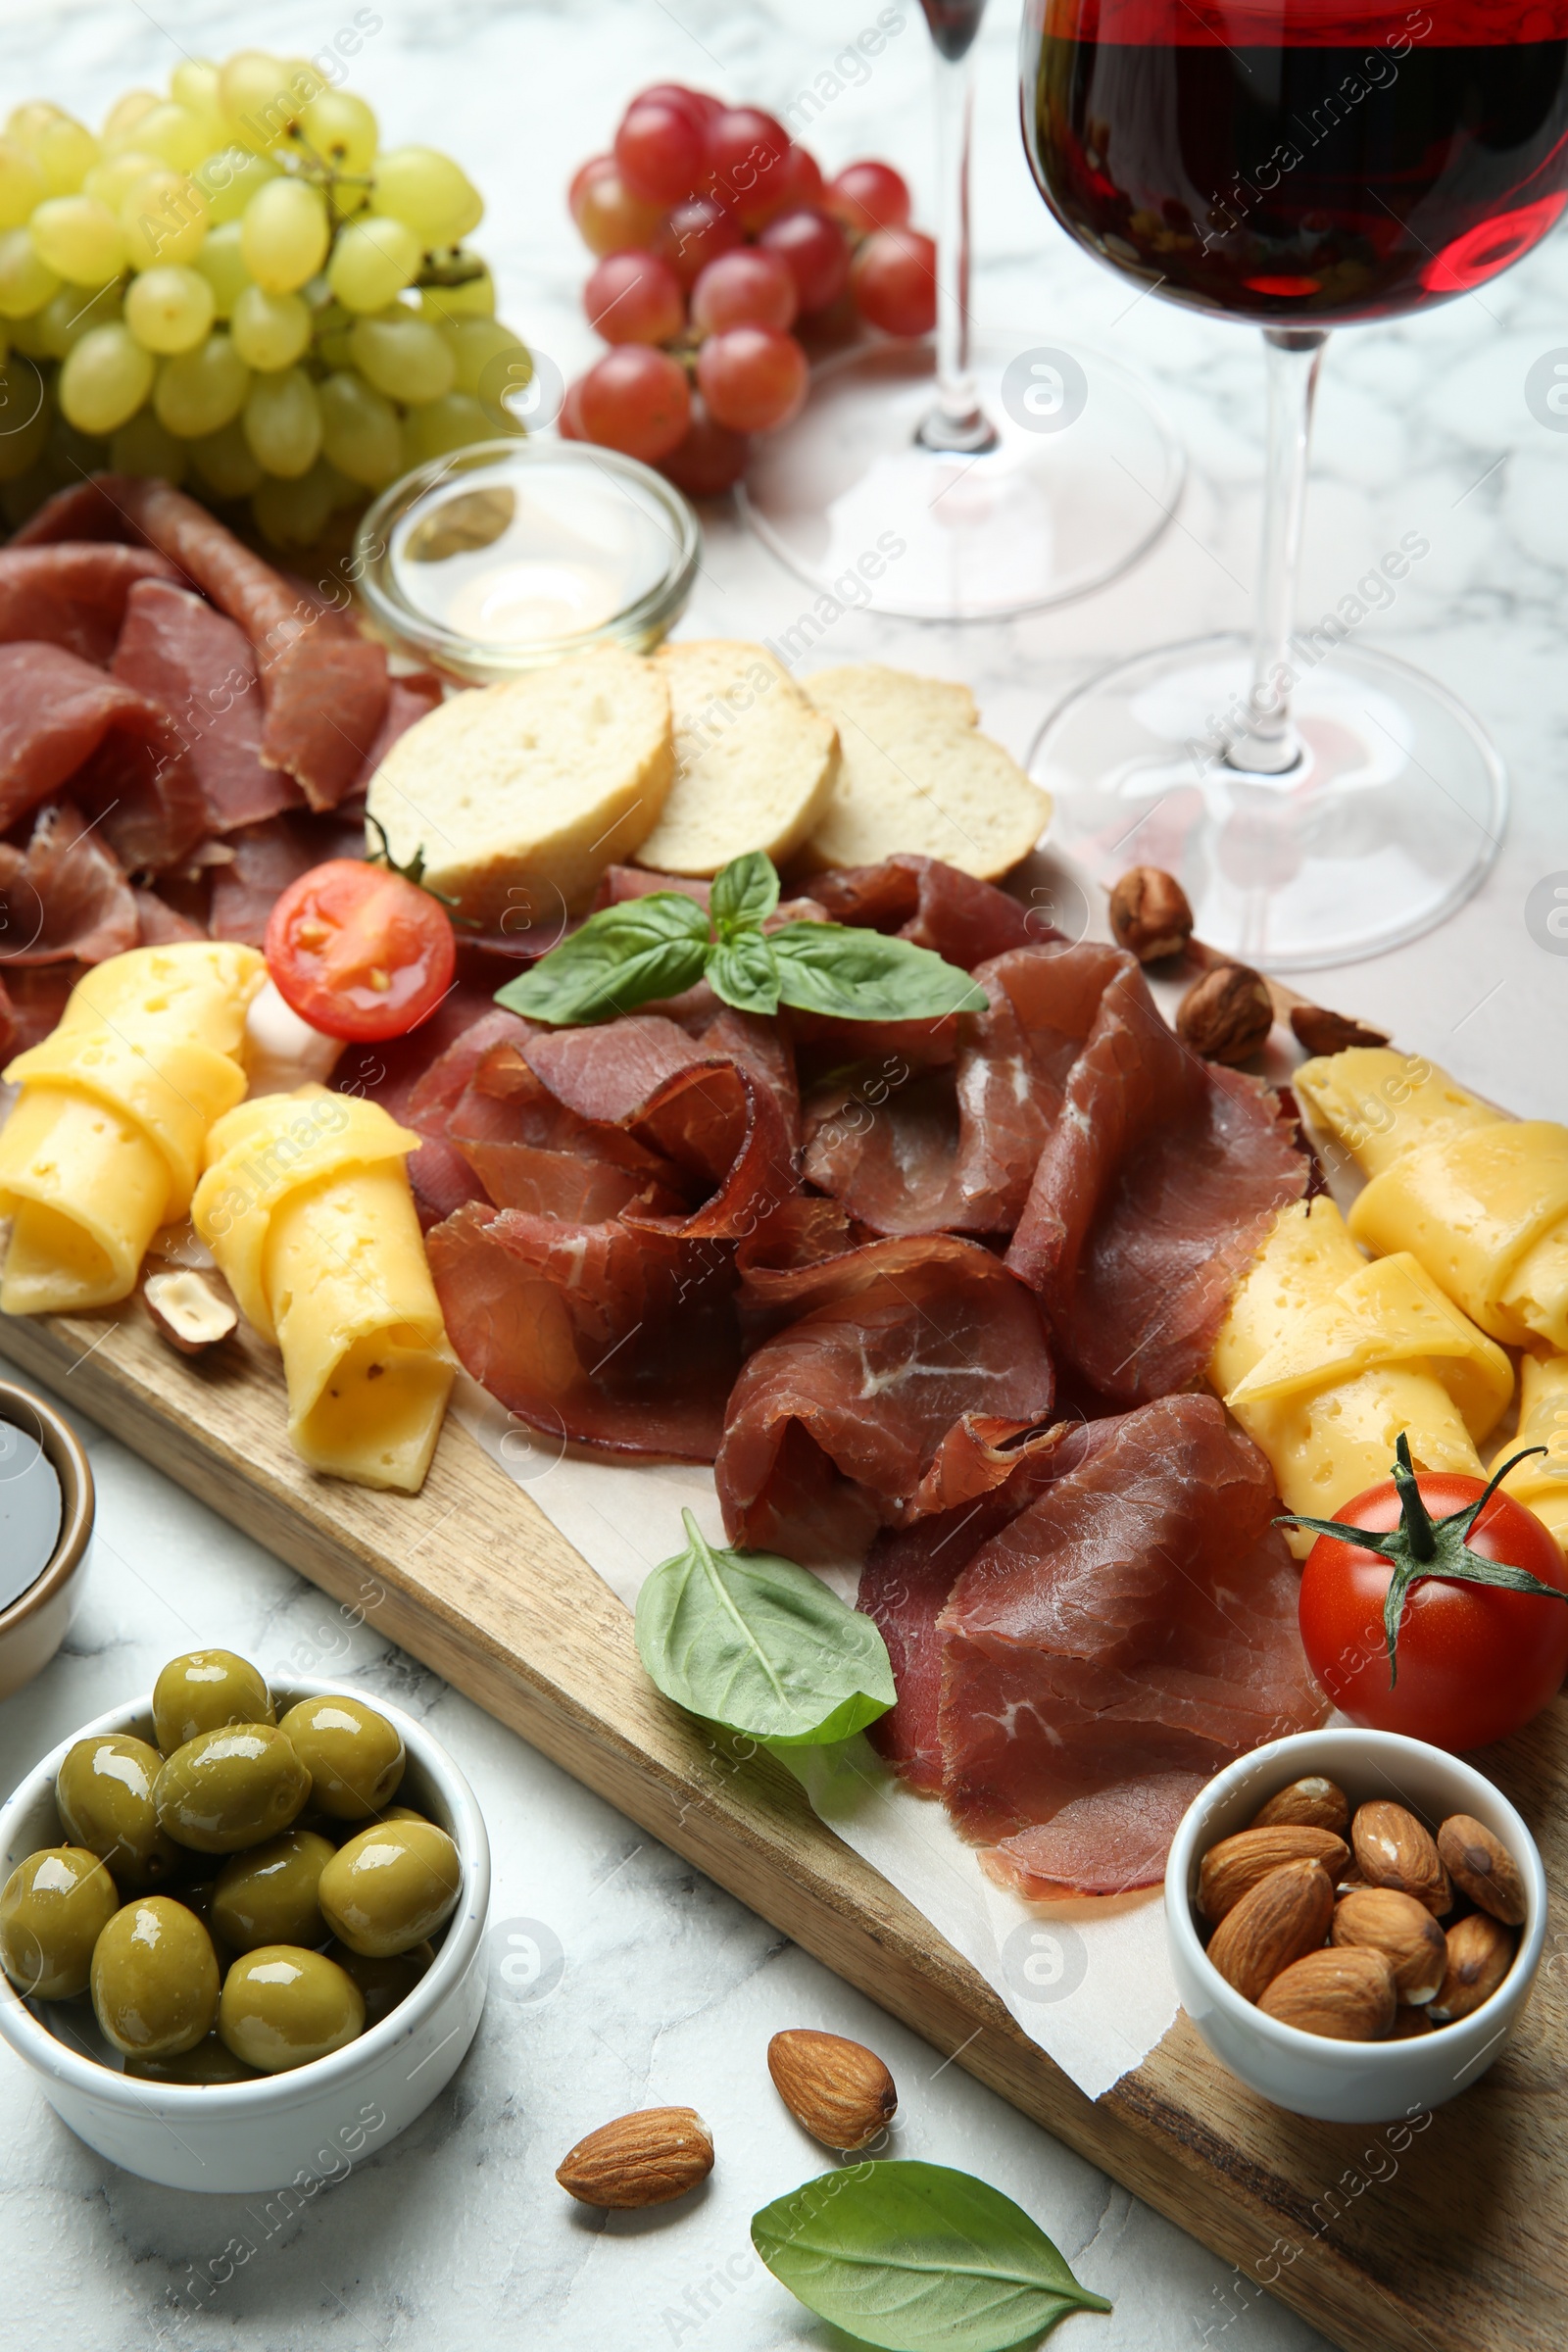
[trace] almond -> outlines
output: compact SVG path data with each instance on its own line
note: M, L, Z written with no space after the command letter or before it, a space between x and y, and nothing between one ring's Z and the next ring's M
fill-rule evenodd
M1510 1930L1487 1912L1476 1910L1457 1922L1446 1934L1446 1969L1437 1997L1429 2004L1429 2015L1435 2024L1453 2022L1471 2014L1501 1984L1512 1963L1516 1940Z
M1353 1891L1339 1900L1334 1915L1330 1938L1335 1946L1371 1948L1383 1952L1393 1970L1400 2001L1420 2008L1433 1999L1444 1981L1447 1952L1443 1930L1428 1909L1412 1896L1384 1886Z
M898 2101L893 2078L882 2060L858 2042L819 2031L805 2029L782 2032L771 2038L767 2053L768 2071L790 2114L822 2145L841 2152L858 2151L872 2141L896 2112Z
M1266 1988L1257 2006L1277 2021L1323 2037L1369 2041L1386 2037L1396 2021L1396 1997L1393 1971L1383 1953L1365 1947L1330 1948L1311 1951L1286 1969Z
M1254 2001L1288 1965L1323 1942L1334 1909L1333 1884L1319 1861L1306 1856L1282 1863L1256 1884L1229 1910L1207 1945L1207 1956L1222 1976L1247 1999Z
M1315 1860L1332 1878L1349 1859L1348 1845L1332 1832L1302 1824L1282 1824L1272 1827L1250 1828L1219 1841L1203 1855L1199 1874L1198 1905L1204 1917L1216 1923L1223 1920L1236 1903L1269 1873L1287 1861Z
M666 2107L628 2114L591 2132L570 2150L556 2173L557 2181L577 2201L602 2209L636 2209L671 2201L693 2188L711 2172L714 2159L711 2137L696 2111L686 2107Z
M1481 1908L1506 1925L1522 1925L1527 1911L1522 1878L1509 1852L1490 1830L1472 1817L1457 1814L1445 1821L1439 1830L1437 1843L1440 1856L1455 1884Z
M1298 1780L1282 1788L1260 1808L1251 1825L1253 1829L1285 1825L1313 1827L1343 1834L1349 1817L1349 1804L1343 1790L1328 1778L1313 1775Z
M1356 1861L1367 1884L1411 1894L1439 1918L1452 1906L1452 1890L1434 1839L1422 1823L1404 1807L1387 1800L1373 1800L1359 1806L1349 1829Z

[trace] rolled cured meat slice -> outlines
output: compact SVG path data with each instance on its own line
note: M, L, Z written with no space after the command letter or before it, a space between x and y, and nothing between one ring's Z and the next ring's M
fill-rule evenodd
M1269 1458L1282 1498L1292 1508L1322 1518L1387 1476L1402 1430L1421 1468L1480 1474L1479 1445L1494 1427L1512 1396L1513 1372L1505 1353L1453 1306L1411 1254L1401 1253L1368 1264L1331 1199L1321 1198L1282 1210L1230 1301L1213 1349L1208 1375L1228 1406ZM1292 1530L1291 1546L1303 1558L1313 1540L1306 1530Z
M911 941L968 971L1009 950L1057 938L1054 928L1000 889L937 858L917 854L899 854L875 865L830 869L811 878L810 892L832 921L877 929Z
M755 1351L735 1384L714 1474L730 1541L822 1566L858 1561L876 1530L973 1499L1003 1483L1014 1465L1017 1446L1042 1430L1054 1394L1052 1366L1035 1301L989 1251L955 1237L931 1236L874 1243L841 1254L807 1275L814 1304Z
M0 1286L0 1309L14 1313L83 1311L128 1296L155 1231L187 1213L211 1125L241 1101L247 1083L240 1056L246 1007L266 976L262 957L246 949L203 941L165 948L139 948L102 963L78 981L54 1032L10 1063L5 1075L23 1091L0 1134L0 1210L14 1219Z
M310 1467L371 1487L416 1493L429 1467L455 1371L402 1162L417 1139L374 1103L312 1087L254 1098L219 1120L207 1142L206 1168L192 1203L192 1218L253 1327L280 1348L287 1386L289 1439Z
M187 852L202 835L203 816L199 790L184 761L179 733L161 705L57 646L30 643L0 644L0 832L40 803L67 789L129 866L162 866Z
M10 968L68 961L95 964L143 943L137 902L114 854L72 804L61 800L38 809L25 851L0 840L0 935L4 940L3 959Z
M939 1716L945 1804L993 1876L1030 1897L1112 1893L1157 1882L1180 1813L1217 1768L1272 1738L1320 1723L1328 1706L1309 1679L1297 1628L1298 1578L1272 1516L1277 1508L1268 1463L1211 1396L1167 1396L1106 1424L1098 1444L978 1550L960 1573L939 1620L942 1666Z

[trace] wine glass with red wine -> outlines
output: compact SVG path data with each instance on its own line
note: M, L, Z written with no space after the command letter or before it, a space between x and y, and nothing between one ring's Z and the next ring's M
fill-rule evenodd
M1085 249L1158 296L1263 328L1268 363L1268 445L1262 547L1251 642L1216 636L1125 663L1073 698L1046 724L1032 765L1057 794L1057 836L1105 878L1134 861L1166 866L1184 880L1204 941L1282 970L1352 960L1417 936L1460 905L1494 861L1507 811L1503 770L1480 724L1439 682L1366 645L1357 632L1431 551L1417 503L1390 546L1348 559L1343 595L1320 616L1298 612L1297 586L1313 394L1330 327L1409 314L1472 293L1538 244L1568 205L1568 0L1027 0L1020 66L1025 147L1047 206Z
M975 335L969 314L972 54L985 0L921 0L934 47L940 204L935 268L936 341L861 345L816 369L808 406L791 425L760 439L740 496L743 512L770 548L820 592L890 613L938 620L998 618L1080 597L1119 573L1153 544L1174 512L1186 466L1181 448L1134 379L1107 359L1056 349L1054 337Z

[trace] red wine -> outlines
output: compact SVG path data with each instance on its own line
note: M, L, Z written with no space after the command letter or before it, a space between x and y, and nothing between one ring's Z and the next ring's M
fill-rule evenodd
M1329 323L1413 310L1471 290L1517 260L1546 233L1568 205L1568 0L1428 0L1414 7L1351 0L1030 0L1024 34L1024 134L1032 168L1048 204L1075 239L1123 273L1144 278L1163 296L1252 320Z
M933 42L942 56L953 63L965 55L976 38L986 0L920 0Z

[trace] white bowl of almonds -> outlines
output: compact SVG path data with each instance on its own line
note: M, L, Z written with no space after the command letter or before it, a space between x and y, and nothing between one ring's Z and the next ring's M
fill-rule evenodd
M1180 1998L1204 2041L1232 2072L1273 2103L1310 2118L1348 2123L1392 2122L1430 2110L1470 2086L1496 2057L1528 1997L1544 1947L1547 1892L1539 1851L1518 1812L1488 1779L1455 1756L1400 1735L1346 1727L1296 1735L1251 1752L1215 1777L1186 1813L1173 1842L1165 1882L1167 1936Z

